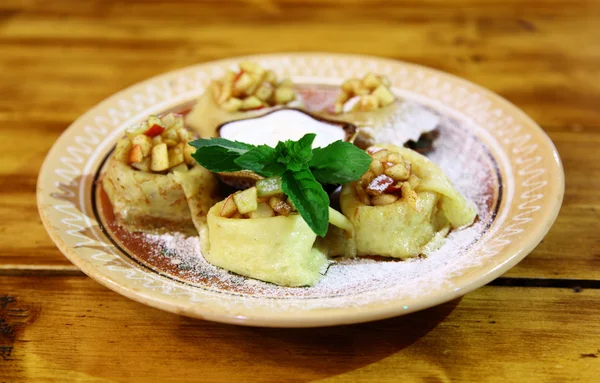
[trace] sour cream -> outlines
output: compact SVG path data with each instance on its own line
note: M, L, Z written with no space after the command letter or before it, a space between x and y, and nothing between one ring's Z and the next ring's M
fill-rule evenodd
M324 147L336 141L346 139L346 132L342 127L333 123L329 123L317 120L302 112L295 110L284 110L275 111L262 117L252 118L230 122L223 125L219 132L221 137L254 145L259 145L264 144L273 147L275 147L279 141L291 140L295 141L307 134L315 132L316 136L312 147Z

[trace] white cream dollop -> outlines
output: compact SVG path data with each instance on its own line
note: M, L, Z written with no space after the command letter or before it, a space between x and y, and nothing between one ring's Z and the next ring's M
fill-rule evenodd
M260 117L234 121L224 124L219 131L221 137L254 145L259 145L264 144L273 147L275 147L279 141L291 140L295 141L307 134L315 132L316 136L312 147L324 147L338 140L345 140L346 136L346 132L341 126L331 123L323 122L313 118L302 112L295 110L278 110L264 116Z

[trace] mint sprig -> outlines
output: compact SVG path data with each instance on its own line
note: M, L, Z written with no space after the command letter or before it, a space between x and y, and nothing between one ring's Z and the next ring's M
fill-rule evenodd
M307 134L299 140L279 142L275 148L264 145L256 146L220 138L200 139L189 143L198 149L192 156L199 164L213 172L232 172L242 170L249 170L266 177L280 176L282 181L282 190L290 199L302 217L317 235L324 236L327 232L329 216L329 198L321 184L343 184L356 180L369 169L371 158L368 154L350 143L337 141L323 148L311 149L316 134Z

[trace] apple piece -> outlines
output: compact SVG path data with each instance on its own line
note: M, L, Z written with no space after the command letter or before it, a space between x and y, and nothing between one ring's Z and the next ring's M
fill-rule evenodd
M270 177L272 178L267 178L259 180L256 183L257 192L257 196L262 197L269 197L283 194L282 183L281 177Z
M275 94L274 98L275 104L280 105L285 104L292 101L296 98L296 95L294 89L290 87L284 86L280 86L275 90Z
M125 163L129 162L129 154L131 150L132 144L131 140L128 138L122 138L118 140L116 145L115 150L114 158L119 161Z
M402 164L397 164L386 169L385 168L384 174L390 177L396 181L405 181L409 178L410 174L409 171L403 162Z
M241 109L244 110L254 110L259 109L263 107L263 103L261 100L254 96L249 96L242 101L242 105Z
M403 184L402 182L402 198L406 200L415 210L418 210L417 206L418 196L417 194L412 188L408 182L404 182Z
M275 216L275 213L273 209L267 203L263 202L259 202L257 205L257 209L248 213L249 218L267 218Z
M154 125L157 125L164 128L163 124L161 120L158 116L152 115L150 115L147 120L148 126L151 127Z
M152 149L151 170L157 172L163 171L169 169L169 158L167 146L164 142L156 145Z
M276 74L271 70L266 70L263 79L264 81L269 83L272 85L276 85L277 79Z
M168 150L168 154L169 168L171 168L183 163L184 163L184 154L183 152L184 148L183 143L180 143L175 146L169 149Z
M166 128L167 129L172 129L176 130L183 129L184 127L184 119L182 115L174 113L170 113L161 117L162 126Z
M379 149L381 150L373 151L374 152L370 153L372 157L373 158L381 161L385 161L389 153L387 149Z
M158 144L163 143L163 139L162 136L157 136L152 138L152 145L154 146Z
M245 214L256 210L258 205L257 200L257 187L252 187L245 190L234 194L233 199L236 205L238 210L241 214Z
M237 78L233 84L233 88L232 92L233 96L238 96L243 95L248 88L253 85L253 78L248 73L242 72L240 76Z
M144 156L143 155L142 148L138 145L133 145L129 153L129 155L128 160L130 164L133 163L140 162L142 161Z
M362 80L362 85L368 89L373 90L378 87L381 83L380 79L374 74L370 71Z
M162 133L162 137L166 140L167 139L178 141L178 135L176 130L172 129L167 129Z
M365 205L369 206L371 205L370 200L370 198L358 181L355 185L355 189L357 194L358 199Z
M141 171L151 172L150 171L151 160L150 157L145 157L141 162L137 162L131 163L131 165L132 167Z
M371 183L376 176L373 172L369 170L360 177L360 180L363 185L367 185Z
M346 80L342 83L341 88L344 92L350 95L354 95L355 93L355 89L359 88L360 86L360 80L354 78Z
M221 86L220 93L218 98L217 101L218 104L222 104L226 101L232 96L233 92L233 82L225 82L221 84Z
M153 145L152 144L152 139L148 136L144 134L141 134L136 136L132 139L132 143L133 145L137 145L141 147L143 157L147 157L150 153Z
M384 166L381 161L375 159L375 160L372 161L370 167L370 171L372 172L377 176L383 173L384 171Z
M149 129L144 132L144 136L145 135L149 137L153 137L158 136L162 134L164 130L164 128L157 124L153 124Z
M196 149L196 148L186 143L184 146L184 159L187 165L192 165L196 162L195 159L191 156L195 153Z
M261 74L251 73L250 76L252 80L252 82L250 86L244 91L245 96L250 96L254 94L259 85L261 85L263 75Z
M366 189L367 194L374 196L383 194L387 188L395 182L392 178L384 174L381 174L374 179L370 182Z
M368 94L360 97L360 99L357 105L357 109L364 112L368 111L372 111L378 109L380 105L379 106L379 101L377 97L373 95L368 95Z
M238 212L237 207L233 199L233 195L229 195L225 200L222 207L220 212L220 216L223 217L229 218L233 216L234 214Z
M182 163L178 165L171 168L170 171L171 172L175 173L176 172L184 172L184 173L189 171L188 166L184 163Z
M145 121L144 121L140 123L135 125L134 125L126 130L126 134L129 139L133 139L136 135L143 134L148 130L149 126L147 122Z
M192 139L192 134L188 130L183 127L177 129L177 135L179 139L179 141L186 143L191 139Z
M165 130L166 129L157 124L152 124L149 129L144 132L145 135L149 137L153 137L160 136Z
M395 99L394 95L393 94L386 86L382 85L381 85L375 89L372 94L374 96L379 100L379 104L382 106L386 106L393 103Z
M240 69L246 72L256 73L257 74L261 74L265 72L265 71L259 64L249 61L243 61L239 63L239 65Z
M287 216L291 213L291 206L285 202L284 198L281 196L273 196L269 198L269 202L268 203L271 208L280 215Z
M253 94L258 98L263 101L266 101L272 96L273 92L273 86L269 83L267 82L263 82L256 90Z
M231 113L236 112L242 108L243 102L238 98L236 98L232 97L227 100L221 104L221 108Z

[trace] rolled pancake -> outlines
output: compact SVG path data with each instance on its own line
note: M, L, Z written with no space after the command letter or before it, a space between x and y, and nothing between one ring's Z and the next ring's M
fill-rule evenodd
M132 231L149 231L168 232L172 231L195 232L194 227L202 223L209 209L216 201L217 182L213 174L199 165L195 165L186 172L170 172L166 174L162 174L136 170L113 157L109 161L108 166L102 180L102 185L113 207L114 215L118 224Z
M455 188L439 167L425 157L412 150L391 145L378 145L378 147L389 149L400 154L404 160L411 163L411 172L422 180L415 189L417 196L416 204L404 197L388 205L369 206L362 203L358 197L355 182L343 186L340 197L340 203L343 214L352 222L355 228L355 237L358 255L378 255L404 259L416 256L441 244L440 238L444 237L450 229L455 229L472 224L477 214L475 208Z
M325 255L312 246L316 239L316 235L298 214L265 218L241 219L220 217L220 212L224 202L220 202L211 208L207 216L209 244L204 252L205 259L212 264L242 275L283 286L311 286L317 283L325 273L330 262Z

